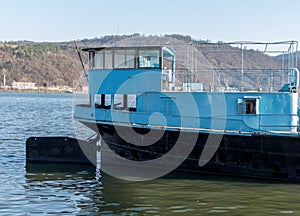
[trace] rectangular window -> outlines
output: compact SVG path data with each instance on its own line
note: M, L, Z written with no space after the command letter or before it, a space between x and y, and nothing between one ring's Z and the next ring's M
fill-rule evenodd
M104 102L104 106L107 107L109 107L110 109L111 103L111 95L109 94L105 94Z
M94 62L94 68L97 69L103 69L104 65L103 62L104 64L104 57L103 52L101 52L97 51L96 53L95 51Z
M114 55L114 68L135 68L135 50L115 50Z
M125 110L132 111L136 111L136 95L134 94L115 94L114 97L114 109L119 110Z
M254 98L249 98L245 99L238 99L237 110L238 114L258 114L259 100L260 99Z
M89 52L89 67L90 69L94 69L95 61L94 63L95 56L95 52L93 51L91 52Z
M104 50L105 58L105 63L104 68L107 69L113 69L113 51L111 50L106 50L105 52Z
M114 97L114 109L122 109L127 108L123 105L125 104L124 98L124 95L122 94L115 94Z
M160 68L160 51L158 50L147 50L143 51L139 51L139 68Z
M129 111L136 111L136 99L137 101L136 97L137 98L135 94L128 94L128 107Z
M126 53L125 59L126 57L126 68L135 68L135 50L126 50L126 51L125 55Z
M256 114L256 99L246 99L246 114Z
M237 104L238 108L237 106L237 113L240 114L245 114L246 109L245 104L243 99L238 99Z
M95 108L101 108L101 103L102 105L101 100L101 94L95 94L94 99Z
M114 53L114 68L125 68L126 61L125 56L125 51L123 50L115 50Z
M94 99L94 104L95 108L110 109L111 109L111 95L107 94L95 94Z

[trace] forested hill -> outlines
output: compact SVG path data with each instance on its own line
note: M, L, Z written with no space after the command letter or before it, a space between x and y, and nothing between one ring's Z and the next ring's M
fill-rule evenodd
M81 76L82 80L82 69L72 41L68 42L52 43L40 43L28 41L20 41L16 42L0 42L0 86L3 85L3 78L5 74L7 86L14 81L34 82L39 86L61 86L65 85L69 86L73 86L73 82L77 80ZM108 46L122 42L122 44L128 45L153 44L151 45L166 44L171 40L171 42L175 41L183 43L193 43L195 49L203 48L204 41L193 40L190 36L177 35L151 36L145 36L138 34L120 36L114 35L91 39L85 39L78 41L79 47L98 46ZM239 55L237 47L232 47L228 45L229 50L235 51L228 55L219 55L212 53L208 53L204 56L206 61L210 61L210 66L214 68L228 67L233 68L240 63ZM249 58L245 63L245 67L250 68L257 66L265 68L277 68L279 63L278 58L271 57L257 51L250 49L245 51L245 58ZM87 63L87 55L82 52L85 63Z
M0 43L0 69L2 73L0 77L1 83L3 83L3 74L6 74L6 83L8 84L13 81L35 82L38 86L67 85L71 86L75 78L76 80L80 72L80 64L77 55L72 47L65 45L46 43L21 42Z

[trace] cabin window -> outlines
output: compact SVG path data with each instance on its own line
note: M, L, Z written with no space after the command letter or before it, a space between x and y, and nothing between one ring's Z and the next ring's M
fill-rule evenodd
M255 98L248 98L246 99L238 99L238 114L258 114L258 111L259 99Z
M102 94L95 94L94 96L94 100L95 108L101 108L102 103L100 102L102 102L101 99Z
M160 68L160 51L158 50L147 50L143 51L139 51L139 68Z
M126 68L135 68L135 59L136 53L135 55L135 50L127 50L126 53Z
M103 101L104 103L104 107L110 109L111 105L111 95L109 94L105 94L104 97Z
M247 99L246 102L246 114L256 114L256 99Z
M99 51L93 51L89 53L89 67L92 69L103 69L104 65L104 56L103 52Z
M114 109L121 110L123 110L136 111L136 95L132 94L115 94L114 97Z
M111 107L111 95L107 94L95 94L94 99L94 104L95 108L110 109Z
M136 102L137 98L135 94L128 94L128 107L129 111L136 111Z
M105 61L104 68L107 69L113 69L113 54L112 50L105 50L104 53L105 60L104 63Z
M114 55L114 68L125 68L126 61L125 56L125 51L123 50L115 50Z
M94 67L95 63L94 62L95 56L95 52L93 51L91 52L89 52L89 66L92 70Z
M139 49L135 48L131 48L125 49L124 48L114 49L113 50L108 48L109 49L94 50L89 52L89 65L91 70L100 69L123 69L146 68L150 69L153 68L161 68L162 62L161 50L157 49L151 49L147 50L146 48ZM168 62L168 66L172 67L172 62Z
M97 51L96 53L95 51L94 62L94 68L97 69L103 69L104 65L104 57L103 52L101 52Z
M126 109L127 107L127 95L119 94L115 94L114 97L114 109Z
M115 50L114 55L114 64L115 68L135 68L135 50Z

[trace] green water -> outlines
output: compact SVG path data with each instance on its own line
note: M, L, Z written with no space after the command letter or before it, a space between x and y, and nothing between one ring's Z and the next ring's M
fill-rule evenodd
M219 215L226 216L241 215L245 216L272 215L300 215L300 184L248 180L180 173L159 179L145 182L130 182L117 179L104 174L99 180L95 179L95 169L83 166L59 165L32 165L26 167L25 152L25 140L31 136L70 136L74 135L72 120L72 95L58 95L18 93L0 93L0 192L0 215L114 215Z
M40 171L28 170L26 177L26 182L29 192L34 185L35 196L45 196L44 200L53 203L53 207L58 204L65 208L64 211L55 211L55 213L68 213L83 215L187 215L256 215L300 215L300 197L298 193L300 185L289 183L258 181L224 177L208 176L194 174L176 173L163 178L158 179L145 182L131 182L117 179L104 174L97 182L94 177L94 168L76 167L70 172L56 172L46 168L46 172L41 172L47 165L36 165ZM70 166L65 165L65 169L70 169ZM74 203L67 208L67 203ZM47 213L50 209L44 207ZM59 201L60 197L62 202Z

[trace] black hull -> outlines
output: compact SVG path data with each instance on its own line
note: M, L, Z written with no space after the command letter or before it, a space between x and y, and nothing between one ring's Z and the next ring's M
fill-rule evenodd
M176 169L192 172L196 172L243 177L271 179L300 181L300 138L295 136L282 136L260 135L256 134L251 136L235 135L223 134L219 140L220 135L215 135L207 133L197 133L196 143L192 151L183 163ZM189 143L189 138L193 136L195 132L164 131L162 137L156 142L149 146L137 146L129 143L119 136L118 131L132 133L132 128L99 124L97 126L102 138L111 149L117 154L125 158L136 161L152 160L160 157L172 149L177 140L180 132L184 134L186 142ZM199 166L199 157L202 154L209 136L211 137L218 136L217 138L220 142L216 143L217 149L214 153L209 161L203 166ZM135 128L135 132L142 134L147 134L148 130ZM86 125L91 127L93 125Z

